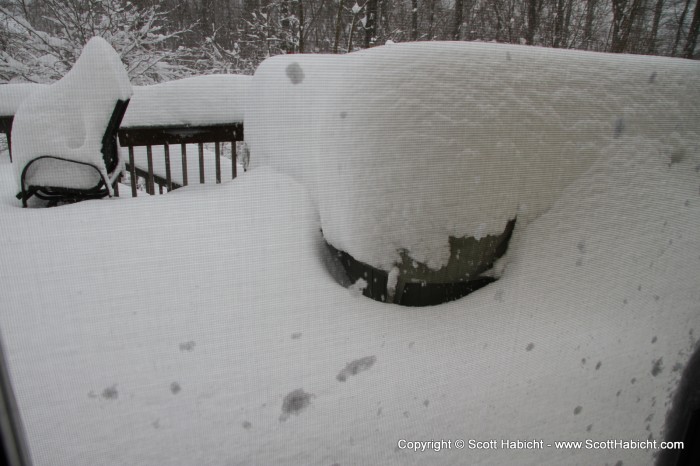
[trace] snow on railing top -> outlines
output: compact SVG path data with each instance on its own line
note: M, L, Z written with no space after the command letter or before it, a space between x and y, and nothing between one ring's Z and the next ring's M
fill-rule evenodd
M426 42L390 45L340 56L316 55L289 55L273 57L260 64L251 86L246 113L246 137L253 165L267 164L296 177L306 185L319 206L323 234L332 245L353 255L358 260L387 271L400 262L402 252L435 270L446 264L450 256L449 236L478 238L503 232L507 221L517 216L519 225L548 209L566 187L600 158L627 146L658 147L658 157L671 159L679 154L700 159L700 63L678 59L607 54L498 44Z
M167 126L187 125L196 126L242 122L244 117L245 101L248 86L251 80L251 76L235 75L207 75L177 80L155 85L134 87L134 95L122 123L122 127Z
M193 126L202 126L243 122L247 89L252 77L241 75L209 75L182 79L154 85L133 87L133 95L121 126L126 127L174 126L186 125ZM46 84L19 83L15 84L0 85L0 116L13 116L23 101L29 98L32 94L48 87Z
M108 176L102 154L102 139L118 100L128 100L133 93L125 68L116 52L103 38L95 37L88 42L71 70L59 81L30 95L20 106L15 114L12 133L12 148L15 173L18 184L24 167L35 158L48 155L93 165L102 171L104 177ZM62 187L84 189L92 187L95 180L82 177L79 170L64 173L40 172L33 174L26 181L27 185Z

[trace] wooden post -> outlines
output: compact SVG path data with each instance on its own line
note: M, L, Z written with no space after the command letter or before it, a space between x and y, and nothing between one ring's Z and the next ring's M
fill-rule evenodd
M215 142L215 159L216 179L216 183L219 184L221 183L221 165L220 142L216 141L218 142Z
M151 145L147 145L147 158L148 168L147 191L149 195L155 195L153 166L152 147Z
M199 166L200 180L200 184L204 184L205 182L204 165L204 152L203 143L199 142L201 143L198 143L199 153Z
M231 152L232 174L232 179L235 179L237 176L237 154L236 141L231 141Z
M168 192L172 191L172 179L170 161L169 145L166 141L164 144L164 153L166 169L166 176L167 190Z
M133 146L129 146L129 153L130 175L131 187L132 197L137 197L137 182L136 169L134 159L134 151Z
M183 187L188 185L187 157L186 144L182 142L181 146L182 166Z
M12 151L11 146L12 148L11 139L11 130L6 133L6 137L8 146L8 151L10 159L11 164L12 162Z

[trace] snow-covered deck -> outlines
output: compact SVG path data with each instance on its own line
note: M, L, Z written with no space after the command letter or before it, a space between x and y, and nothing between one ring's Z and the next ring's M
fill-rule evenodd
M346 464L426 464L651 464L654 450L579 450L548 448L541 450L446 450L417 453L397 448L398 440L542 439L547 443L560 440L663 439L667 411L700 330L700 237L700 177L690 159L670 166L649 155L621 147L615 158L600 164L568 190L549 212L513 237L505 274L499 281L459 301L430 308L410 309L374 302L339 286L326 271L318 218L304 190L291 179L260 167L235 182L184 188L168 196L108 199L37 211L21 210L15 201L8 157L0 157L0 310L0 323L35 465ZM373 356L374 363L342 382L338 378L349 363ZM291 410L283 410L285 396L301 389L310 396Z
M35 465L350 464L626 464L652 464L658 452L651 448L559 448L555 441L662 440L669 431L665 420L690 355L697 350L700 327L700 166L697 139L670 138L668 147L626 137L615 138L613 127L605 154L558 194L548 209L528 222L518 222L498 281L456 302L416 309L375 302L337 284L328 269L334 264L325 252L317 201L307 186L266 166L255 167L235 182L182 188L169 196L106 199L42 210L21 210L15 200L9 158L0 156L0 322L16 391ZM407 441L449 440L452 447L412 452ZM503 441L533 441L530 449L503 448ZM298 69L282 75L298 81Z

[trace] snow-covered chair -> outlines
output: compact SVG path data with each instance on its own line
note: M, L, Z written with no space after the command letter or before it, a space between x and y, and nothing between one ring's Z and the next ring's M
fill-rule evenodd
M96 37L89 41L71 71L60 81L34 94L21 104L14 117L12 147L14 169L20 192L17 196L25 207L32 196L55 203L99 198L113 195L113 186L122 169L117 143L117 131L128 105L132 90L126 71L117 53L104 39Z

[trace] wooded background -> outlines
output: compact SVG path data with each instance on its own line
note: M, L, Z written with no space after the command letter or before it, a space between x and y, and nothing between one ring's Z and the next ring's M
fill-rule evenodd
M392 42L449 40L486 41L609 52L673 56L693 59L698 55L697 39L700 26L700 0L130 0L0 0L0 82L50 82L60 78L70 69L87 40L96 34L106 38L120 54L134 82L144 84L204 73L252 73L262 60L272 55L288 53L342 53Z

